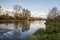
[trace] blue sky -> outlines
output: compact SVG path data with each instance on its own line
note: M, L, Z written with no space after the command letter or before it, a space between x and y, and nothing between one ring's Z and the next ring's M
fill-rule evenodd
M14 4L18 3L20 5L24 8L29 9L30 11L37 12L35 11L42 12L46 12L50 9L54 7L58 7L56 8L60 9L60 0L0 0L0 5L4 8L9 9L13 9Z

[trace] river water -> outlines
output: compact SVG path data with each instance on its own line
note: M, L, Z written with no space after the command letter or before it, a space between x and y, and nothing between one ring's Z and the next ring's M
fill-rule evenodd
M41 28L44 28L45 30L46 26L44 23L46 22L42 20L39 21L24 21L11 23L5 22L7 23L0 23L0 40L26 40L27 37L31 35L36 31Z

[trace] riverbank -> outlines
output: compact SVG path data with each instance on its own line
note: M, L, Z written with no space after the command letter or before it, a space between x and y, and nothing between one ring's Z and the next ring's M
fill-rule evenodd
M38 29L35 33L27 38L27 40L44 40L46 37L46 33L45 35L46 31L43 29Z
M53 18L55 19L47 19L45 25L46 23L46 29L41 29L37 30L34 34L28 37L27 40L60 40L60 17L59 19L60 16L57 17Z
M34 20L33 19L29 20L0 20L0 22L16 22L27 21L36 21L38 19ZM47 20L45 19L41 19L37 21L43 20Z
M0 22L15 22L22 21L24 20L0 20Z
M15 23L15 22L24 22L28 20L0 20L0 23ZM29 21L29 20L28 21Z

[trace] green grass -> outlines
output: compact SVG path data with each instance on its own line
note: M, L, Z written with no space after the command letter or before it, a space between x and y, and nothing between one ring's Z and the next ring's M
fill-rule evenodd
M0 22L19 22L19 21L21 22L21 21L27 21L27 20L0 20ZM28 20L28 21L30 21Z
M60 18L58 17L56 18L51 20L47 20L45 24L46 24L46 29L45 30L43 29L38 29L33 35L28 37L27 40L34 40L32 39L37 40L60 40L60 20L59 22Z

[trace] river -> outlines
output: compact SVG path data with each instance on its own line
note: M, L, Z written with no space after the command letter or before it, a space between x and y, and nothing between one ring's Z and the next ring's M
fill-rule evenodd
M44 28L45 30L46 26L44 23L47 21L39 20L41 21L24 21L11 23L5 22L7 23L0 23L0 40L24 40L29 36L31 35L36 31L41 28Z

